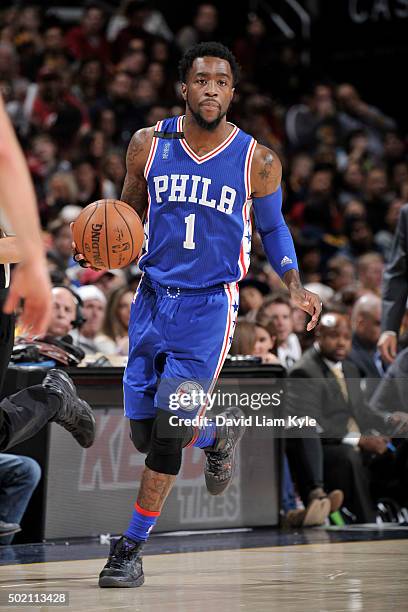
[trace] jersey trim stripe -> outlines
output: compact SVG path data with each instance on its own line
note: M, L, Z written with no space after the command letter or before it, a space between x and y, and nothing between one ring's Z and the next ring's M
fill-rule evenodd
M238 298L238 287L237 283L225 284L225 289L228 301L228 312L226 324L226 329L218 361L212 381L207 393L207 399L196 415L200 418L205 414L208 403L208 399L211 395L216 384L223 364L226 358L229 339L231 331L232 313L234 297ZM194 427L194 433L192 438L186 447L189 447L193 446L199 435L199 427ZM231 285L235 288L234 295L231 289Z
M151 199L149 188L147 186L147 192L148 200L145 218L144 222L145 244L145 253L140 257L138 261L138 266L142 260L148 252L149 228L149 215L150 211ZM159 139L153 136L152 143L150 148L149 155L145 167L144 171L144 175L146 180L147 181L154 159L157 150ZM155 131L160 131L163 121L158 121L155 127Z
M153 137L147 161L144 170L144 176L146 180L147 180L155 155L158 145L159 141L157 137ZM162 127L163 121L158 121L155 127L155 131L160 131L161 127Z
M252 225L250 213L252 202L251 195L252 191L250 178L252 161L257 142L255 139L252 139L247 152L244 169L244 175L246 194L246 200L244 206L242 207L243 225L243 234L241 242L239 261L239 266L241 273L239 280L241 280L246 276L250 263L250 251L251 241L249 241L247 247L245 242L247 234L252 235Z
M247 195L247 200L251 199L252 190L251 185L251 170L253 157L257 143L256 139L252 139L252 141L249 147L245 163L245 183Z
M236 137L239 131L239 128L233 124L234 128L227 138L217 148L213 150L201 157L198 156L191 148L188 144L185 138L180 139L180 143L184 150L196 163L200 164L211 159L226 149ZM180 116L177 121L177 127L178 131L182 131L182 128L184 116Z
M231 331L232 316L232 312L234 297L238 299L238 287L237 283L232 283L225 285L225 293L227 294L228 304L228 312L225 330L224 339L222 343L220 354L211 385L207 392L207 399L198 412L196 416L200 417L204 416L206 410L208 405L208 399L213 391L216 384L226 357L228 352L228 344ZM194 434L190 441L185 448L193 446L198 437L200 428L198 427L194 427ZM230 287L233 286L235 290L233 295Z

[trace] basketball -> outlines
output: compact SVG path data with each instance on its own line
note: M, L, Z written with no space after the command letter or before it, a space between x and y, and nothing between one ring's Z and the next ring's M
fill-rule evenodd
M143 226L138 215L132 207L120 200L108 199L103 199L92 203L84 208L74 223L72 231L78 252L82 253L94 269L116 269L126 267L139 256L142 247L144 236Z

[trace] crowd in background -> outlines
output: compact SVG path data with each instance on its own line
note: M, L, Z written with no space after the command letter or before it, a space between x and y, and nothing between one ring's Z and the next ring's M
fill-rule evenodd
M103 310L107 309L111 287L129 284L132 290L139 274L135 265L125 272L89 277L72 262L69 224L86 204L101 198L119 198L125 173L125 150L134 131L168 116L183 112L176 65L183 51L196 42L217 39L225 30L215 6L205 3L198 5L192 23L172 32L161 13L143 1L125 2L117 12L109 12L102 3L86 3L80 20L74 23L38 6L4 9L0 14L0 89L27 156L38 199L50 270L55 284L98 284L104 293ZM283 164L284 212L295 240L303 282L320 293L324 303L333 301L350 309L357 298L367 292L379 294L384 263L388 257L399 210L408 197L408 171L406 143L393 120L360 96L357 88L349 84L332 82L327 74L316 80L295 45L276 43L264 19L250 13L244 31L228 31L227 40L242 66L242 75L229 118L279 154ZM283 287L265 258L260 241L255 233L249 277L259 284L242 292L241 315L258 308L266 295ZM120 354L124 347L113 321L111 305L104 321L101 315L100 332L106 332ZM296 311L293 330L303 336L304 318Z
M222 23L216 7L209 3L198 4L193 21L171 30L163 14L146 1L132 0L111 11L105 3L87 2L79 19L72 20L71 14L35 6L0 10L0 91L24 149L36 191L53 291L54 311L48 334L60 339L68 334L87 356L120 356L125 363L128 348L127 331L131 301L141 275L136 263L125 270L99 271L81 269L72 259L70 223L88 203L103 198L119 198L125 174L125 152L133 132L166 117L184 113L176 64L185 50L198 41L222 40L234 51L243 71L228 118L278 154L283 164L284 215L294 238L303 284L320 295L326 311L348 314L355 361L361 375L380 379L384 373L375 348L380 334L381 284L401 206L408 201L408 148L394 120L359 94L358 85L332 82L330 73L316 76L305 62L299 46L276 41L262 15L249 14L243 30ZM280 363L289 370L314 342L314 334L306 332L307 315L292 305L282 282L267 261L257 232L253 236L251 265L247 279L241 283L240 315L231 349L233 355L252 355L264 363ZM369 356L372 368L364 371Z

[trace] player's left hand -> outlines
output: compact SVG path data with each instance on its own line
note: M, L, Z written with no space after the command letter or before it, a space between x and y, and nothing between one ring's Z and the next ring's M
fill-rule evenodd
M319 321L322 309L322 303L319 296L316 294L307 290L301 286L290 288L290 297L294 305L300 308L312 316L308 324L306 330L310 331L315 328Z

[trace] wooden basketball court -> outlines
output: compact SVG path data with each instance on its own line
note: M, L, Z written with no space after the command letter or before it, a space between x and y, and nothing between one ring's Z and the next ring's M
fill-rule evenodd
M147 555L144 560L146 580L144 587L133 589L99 589L96 578L106 559L62 561L16 565L4 565L0 567L0 610L39 610L39 606L14 606L9 608L6 602L8 593L69 591L69 606L62 608L82 612L125 610L148 612L193 612L219 610L226 612L321 611L375 611L408 610L408 548L407 539L375 541L327 543L169 554ZM54 606L44 605L41 610L55 610Z

